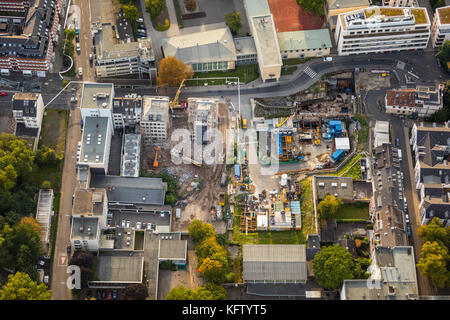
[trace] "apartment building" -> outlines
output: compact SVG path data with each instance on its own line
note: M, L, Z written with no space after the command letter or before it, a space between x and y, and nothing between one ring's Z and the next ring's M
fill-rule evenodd
M113 108L112 113L113 119L114 129L122 129L126 127L129 128L134 128L136 124L140 123L142 114L142 100L141 96L133 95L127 95L124 97L115 97L113 100Z
M82 86L82 92L80 105L81 115L84 122L86 117L104 117L108 118L108 121L111 128L113 127L112 112L112 108L114 96L114 85L110 83L91 83L85 82Z
M416 188L420 193L420 198L419 211L422 225L430 222L434 217L438 217L445 226L450 225L450 203L449 199L450 179L450 165L448 161L450 152L450 130L449 123L424 125L423 123L414 125L411 132L410 142L415 155L415 176Z
M122 42L113 27L115 23L112 12L111 1L107 0L96 0L95 2L91 1L90 5L91 15L91 29L95 42L96 50L95 71L98 78L117 77L136 74L140 79L145 75L156 74L155 57L150 38L144 38L131 42Z
M434 15L431 30L431 41L434 48L438 47L442 45L445 40L450 40L450 5L445 7L437 8Z
M169 127L170 127L169 110L169 97L161 96L143 96L143 110L140 125L141 129L141 133L146 144L153 142L160 143L166 141Z
M29 5L23 1L1 1L0 7L10 11L1 11L0 16L0 71L5 74L11 71L21 72L26 76L36 75L41 77L45 77L48 71L52 72L52 61L54 58L54 51L58 38L57 34L60 27L63 0L32 0Z
M26 93L18 92L14 94L12 101L12 106L13 116L16 123L15 134L19 136L26 135L31 136L38 137L40 132L44 111L44 105L43 100L41 94L37 93Z
M386 113L405 115L411 115L419 117L427 117L440 110L443 106L442 101L443 87L441 84L437 89L424 86L418 86L415 88L387 90L385 98Z
M383 0L382 4L384 5L382 6L395 7L412 7L417 6L417 0Z
M431 25L426 8L407 8L385 7L374 6L369 8L354 11L339 15L335 35L335 39L337 46L338 55L346 55L368 53L423 49L426 48L430 35L430 29Z

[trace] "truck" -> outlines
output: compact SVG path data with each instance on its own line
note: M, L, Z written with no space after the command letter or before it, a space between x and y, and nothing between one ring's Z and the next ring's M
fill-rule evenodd
M398 149L398 157L399 161L402 161L402 154L401 149Z
M239 180L240 176L240 166L239 164L235 164L234 168L235 170L235 178L238 178Z
M344 150L338 149L337 151L333 153L331 157L334 162L335 162L339 161L342 157L344 152L342 151Z
M247 129L247 119L246 118L242 118L242 129Z

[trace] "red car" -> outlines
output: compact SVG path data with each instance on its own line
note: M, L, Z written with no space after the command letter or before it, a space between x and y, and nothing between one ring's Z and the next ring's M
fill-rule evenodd
M7 96L7 93L6 92L2 92L1 91L0 96Z

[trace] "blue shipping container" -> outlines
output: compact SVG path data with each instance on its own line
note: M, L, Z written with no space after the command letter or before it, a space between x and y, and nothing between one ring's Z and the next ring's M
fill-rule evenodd
M235 167L235 176L236 178L240 178L240 166L239 164L235 164L234 169Z
M338 150L334 153L332 155L332 159L333 161L337 161L342 157L344 152L342 152L344 151L340 149Z

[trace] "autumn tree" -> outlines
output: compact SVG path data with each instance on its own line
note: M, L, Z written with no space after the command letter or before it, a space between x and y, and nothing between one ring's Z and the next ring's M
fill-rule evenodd
M181 285L177 287L172 289L166 296L166 300L195 300L194 296L194 292L190 289L187 289Z
M62 158L63 157L58 157L54 149L45 146L40 148L36 151L35 159L35 163L36 163L41 166L45 166L54 165L58 163Z
M315 14L320 15L324 15L324 10L325 0L297 0L297 4L302 7L305 11Z
M444 227L437 217L434 217L430 223L426 225L422 225L418 230L418 235L423 238L425 242L428 241L432 242L437 241L448 247L450 246L450 227Z
M242 26L241 19L241 15L239 11L234 11L225 15L225 22L226 24L229 28L232 34L235 35L237 34Z
M432 242L428 241L423 244L421 252L421 257L418 262L417 267L422 275L429 276L433 283L442 288L450 281L450 274L447 268L447 264L450 258L447 248L437 241Z
M136 6L132 4L125 4L121 6L123 7L122 8L124 16L126 19L130 19L132 22L133 23L138 19L140 15L138 10Z
M225 254L225 250L224 249L216 240L215 236L212 236L212 237L205 239L200 243L196 246L195 251L198 258L201 263L201 260L207 257L211 257L213 254L217 253L221 253Z
M183 79L189 79L193 77L194 73L192 67L187 65L182 61L175 58L175 57L170 56L161 60L158 71L157 82L158 86L179 86Z
M140 284L131 284L126 286L123 293L123 296L122 296L124 300L145 300L148 296L148 291L147 287L143 284L139 283Z
M146 0L146 11L150 13L151 18L153 19L159 16L161 13L166 7L166 1L164 0Z
M335 290L341 287L345 279L353 279L353 271L354 263L351 254L346 249L336 244L331 246L325 247L314 256L313 263L314 277L318 284L328 290Z
M0 290L0 300L49 300L52 293L48 290L46 285L42 283L38 284L36 281L32 281L28 274L20 272L17 272L16 274L8 276L8 280L6 284Z
M343 203L342 199L338 198L337 198L333 195L327 195L318 205L317 209L321 218L324 219L333 218L339 209L343 204Z
M198 219L192 221L189 225L188 230L189 236L196 242L200 242L204 239L210 238L210 237L215 235L214 229L213 228L211 224L205 223Z
M198 270L205 279L214 283L222 283L225 278L226 272L224 264L221 261L207 257L202 261L202 262Z

